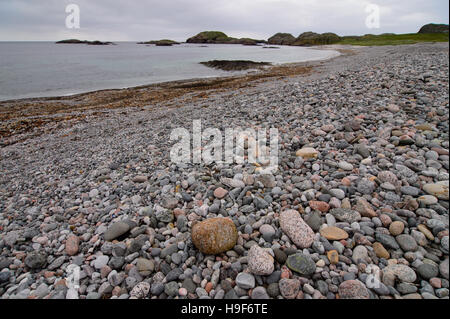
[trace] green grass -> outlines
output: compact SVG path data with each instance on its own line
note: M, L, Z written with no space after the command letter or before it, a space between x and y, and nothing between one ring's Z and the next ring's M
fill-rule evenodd
M375 35L353 36L348 36L342 37L340 42L336 43L339 44L351 45L370 46L395 45L412 44L423 42L449 42L449 35L444 33L424 34L415 33L413 34L387 34Z

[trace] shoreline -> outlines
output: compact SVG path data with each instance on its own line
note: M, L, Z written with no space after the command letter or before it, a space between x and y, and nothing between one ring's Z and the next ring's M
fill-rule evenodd
M336 58L354 55L357 49L353 46L330 46L314 47L310 49L323 50L333 50L339 52L339 55L324 59L301 62L296 62L277 64L257 70L251 70L245 74L204 78L195 78L154 83L119 89L103 89L69 95L15 99L0 101L0 146L4 146L25 140L22 138L14 139L15 136L29 133L51 122L81 119L87 115L83 112L106 109L114 109L130 107L142 107L148 104L155 104L166 103L181 97L197 93L198 97L203 97L210 93L236 89L272 80L301 75L309 75L319 65L323 63L331 63ZM40 132L32 132L30 136L38 136ZM81 114L72 114L75 112L82 112Z
M204 81L228 78L241 77L261 71L255 68L256 69L249 69L247 73L235 75L211 76L208 77L190 78L149 83L120 88L111 88L97 89L89 91L85 91L60 95L40 96L33 97L15 98L4 100L0 100L0 108L2 103L13 103L20 102L58 99L58 100L66 98L77 97L83 95L106 91L115 91L133 89L146 88L156 86L163 86L172 84L185 83L204 80ZM275 67L280 67L297 66L297 65L331 60L342 55L341 51L349 53L347 48L357 48L357 46L347 45L324 45L320 46L315 46L307 47L307 49L318 50L329 50L336 51L340 54L326 58L320 58L302 62L274 63L266 68ZM231 70L231 72L236 72L240 70ZM124 42L127 43L135 43L133 42Z
M260 77L251 82L242 79L225 83L191 84L168 89L99 94L92 101L91 109L80 109L88 104L89 98L71 99L66 109L48 108L49 114L33 118L50 120L26 132L13 135L8 146L0 147L0 299L163 299L449 299L449 48L448 43L366 49L328 61L278 70L279 77ZM271 174L261 174L260 169L272 167L261 161L254 164L249 158L231 163L221 161L180 163L172 157L177 141L173 134L181 129L188 135L196 134L195 123L199 119L202 133L209 128L221 134L229 128L277 129L278 161ZM190 144L189 151L200 149L208 152L211 141L202 137L199 147ZM71 286L67 280L75 268L80 270L78 287ZM245 147L236 147L236 154L245 154ZM223 225L233 231L216 233ZM211 243L209 247L198 245L199 241ZM153 100L145 102L152 91Z

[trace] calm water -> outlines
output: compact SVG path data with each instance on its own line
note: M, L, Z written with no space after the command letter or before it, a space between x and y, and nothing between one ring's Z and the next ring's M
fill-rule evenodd
M139 45L132 43L119 43L115 46L95 46L62 44L58 45L46 42L0 42L0 100L35 97L68 95L102 89L123 88L167 81L220 76L234 74L229 72L212 69L198 63L215 59L234 60L247 60L279 63L300 62L325 59L338 55L336 51L315 50L308 48L283 46L278 49L265 49L261 47L236 45L209 45L203 48L198 44L185 44L169 47L162 47Z

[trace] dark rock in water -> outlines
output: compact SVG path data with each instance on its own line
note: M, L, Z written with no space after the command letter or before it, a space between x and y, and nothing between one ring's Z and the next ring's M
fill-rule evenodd
M311 257L302 253L296 253L298 254L290 255L288 258L286 263L289 268L294 271L302 275L303 276L307 276L311 275L315 272L316 268L315 262L313 261Z
M270 44L281 45L289 45L293 44L296 40L296 39L292 34L286 33L278 33L268 39L268 43Z
M96 45L114 45L114 43L110 42L94 41L90 41L74 39L67 39L69 40L64 40L56 42L56 44L79 44Z
M419 31L418 33L422 33L426 34L433 33L449 33L449 25L447 24L435 24L431 23L431 24L424 25Z
M227 71L235 71L259 68L263 66L267 66L271 65L271 63L265 62L257 62L242 60L212 60L214 61L203 62L199 63L212 68L219 69Z
M225 33L218 31L205 31L198 34L197 35L186 40L186 43L200 43L223 44L233 44L252 45L256 45L260 43L266 43L266 40L259 40L247 38L241 38L239 39L227 36Z
M136 44L152 44L158 46L171 46L180 44L181 43L171 40L167 39L164 39L160 40L155 40L144 42L139 42Z

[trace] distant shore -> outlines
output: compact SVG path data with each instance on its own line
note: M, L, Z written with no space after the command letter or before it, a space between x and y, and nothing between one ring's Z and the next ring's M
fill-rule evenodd
M189 98L201 97L216 92L240 88L271 80L310 74L316 65L336 58L308 62L290 63L263 67L264 69L252 70L246 74L208 78L197 78L157 83L120 89L107 89L97 90L65 96L28 98L0 101L0 146L11 144L11 139L15 142L14 136L27 135L42 126L61 121L84 119L88 112L94 113L98 110L105 109L115 109L129 107L141 107L149 104L170 102L175 99L183 98L190 96ZM342 55L352 55L356 53L355 48L350 46L331 45L316 47L320 50L325 49L338 51Z

